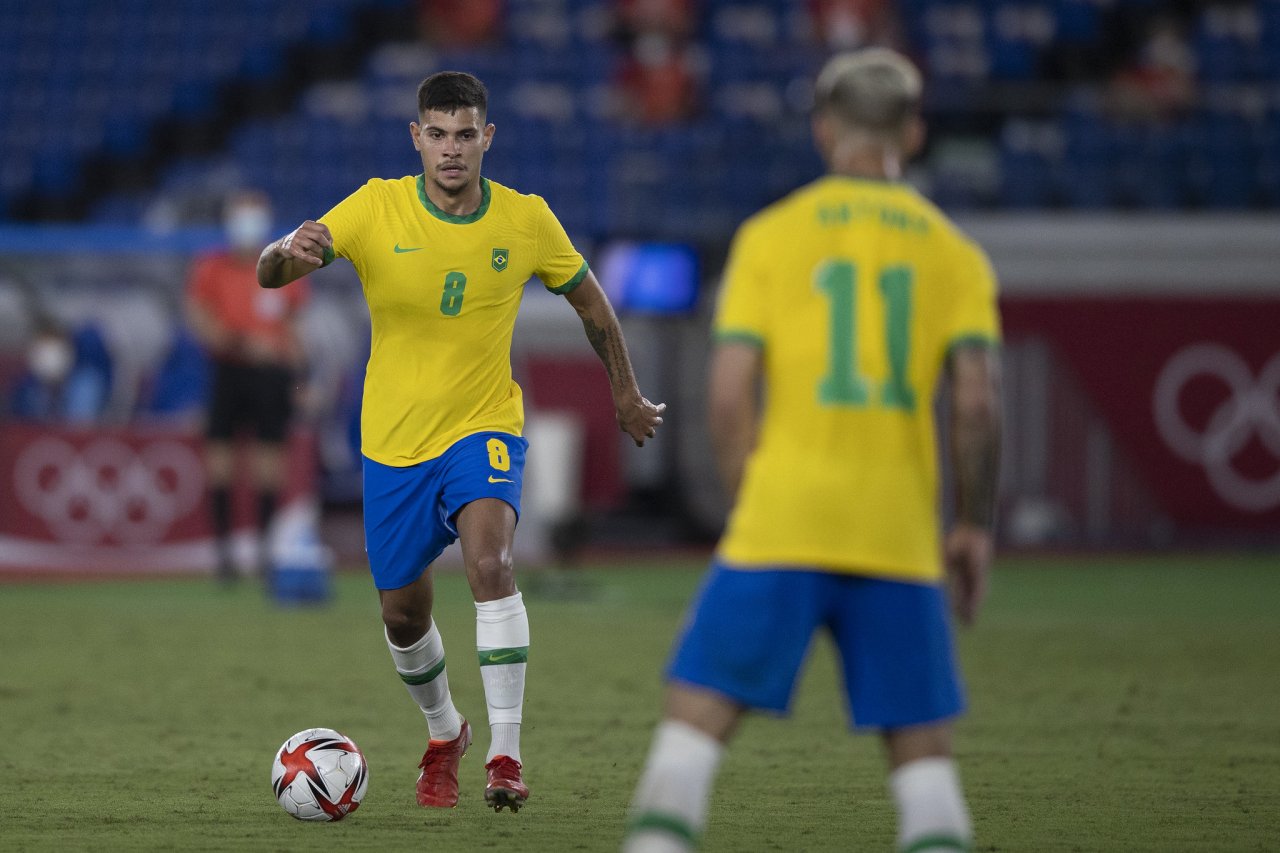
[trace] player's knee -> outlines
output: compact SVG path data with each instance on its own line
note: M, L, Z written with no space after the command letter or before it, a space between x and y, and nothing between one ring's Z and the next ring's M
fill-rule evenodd
M951 738L951 724L945 721L884 731L884 738L891 766L896 767L925 758L946 758L952 755Z
M510 554L495 551L478 555L472 558L468 567L468 571L477 600L486 600L512 595L515 591L513 564Z
M495 550L475 556L471 562L474 573L481 577L488 578L506 577L511 575L513 568L513 562L510 554L500 552Z
M430 629L430 614L425 609L415 606L409 606L399 603L384 603L382 609L382 617L389 640L398 647L406 648L417 642Z

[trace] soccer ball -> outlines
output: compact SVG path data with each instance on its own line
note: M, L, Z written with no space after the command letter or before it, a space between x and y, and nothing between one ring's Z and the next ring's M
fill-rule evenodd
M312 728L297 733L285 741L275 756L272 767L272 786L280 806L293 817L305 821L339 821L357 809L366 792L368 781L368 768L362 753L353 741L336 731L326 728Z

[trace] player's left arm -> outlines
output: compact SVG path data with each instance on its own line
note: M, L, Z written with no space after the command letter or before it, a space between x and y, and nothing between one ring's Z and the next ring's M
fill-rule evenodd
M956 614L966 625L973 622L987 592L990 567L994 550L994 530L1002 429L999 353L995 345L984 343L960 344L952 350L947 364L950 383L950 447L955 486L955 524L948 533L944 548Z
M665 404L653 404L642 395L637 384L622 331L612 306L593 272L588 271L584 279L565 296L582 321L586 336L606 369L615 405L617 420L621 430L631 436L637 446L643 446L646 439L654 437L657 428L663 421L661 414L666 408Z
M763 370L763 347L754 342L727 339L716 342L711 358L708 379L707 416L716 462L726 494L732 503L736 499L748 458L756 443L759 426L760 396L760 381Z

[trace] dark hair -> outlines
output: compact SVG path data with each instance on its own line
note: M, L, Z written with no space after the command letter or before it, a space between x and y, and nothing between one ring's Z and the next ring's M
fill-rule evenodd
M487 114L487 89L479 79L469 73L453 71L442 71L428 77L419 85L417 94L419 118L431 110L453 113L459 108L477 108L482 118Z

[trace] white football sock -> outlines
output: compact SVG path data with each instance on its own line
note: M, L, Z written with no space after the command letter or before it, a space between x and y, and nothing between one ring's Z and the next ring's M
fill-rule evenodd
M521 593L517 592L512 596L492 601L476 602L476 641L491 730L491 742L486 764L497 755L506 755L520 762L520 731L529 641L529 624Z
M898 850L914 853L938 853L971 850L972 828L955 765L951 758L931 757L908 762L889 774L889 784L899 814Z
M701 730L682 722L667 720L659 725L643 772L631 805L627 835L623 845L623 853L681 853L695 849L706 822L711 787L724 749L721 743Z
M452 702L449 688L442 640L434 621L427 633L412 645L406 648L396 647L388 636L387 641L394 664L410 695L422 710L427 721L431 738L435 740L452 740L460 734L462 720Z

